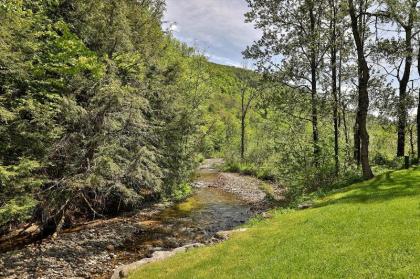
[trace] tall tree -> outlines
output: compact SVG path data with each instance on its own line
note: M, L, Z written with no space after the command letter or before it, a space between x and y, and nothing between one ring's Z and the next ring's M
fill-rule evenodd
M358 71L359 75L358 80L358 107L356 120L357 128L360 140L360 158L362 166L362 171L364 179L369 179L374 176L370 166L369 157L369 135L367 129L367 117L369 106L369 100L368 87L370 78L369 67L366 59L365 48L365 41L364 36L366 27L364 22L360 23L359 19L363 17L362 12L367 9L364 0L359 0L359 12L357 12L354 0L348 0L348 10L351 21L351 27L356 48L357 56ZM356 137L355 140L359 140Z
M0 229L9 222L15 222L32 216L45 225L56 225L57 230L76 217L92 218L139 206L145 198L169 197L183 188L193 169L196 137L199 132L200 98L204 76L194 64L205 60L193 50L164 33L161 26L163 4L161 0L136 1L132 0L54 1L19 1L7 0L0 3Z
M320 27L319 24L321 16L320 13L317 17L317 12L321 13L321 10L316 10L315 1L311 0L308 0L304 2L308 10L310 20L309 35L310 38L309 43L310 69L311 73L311 93L312 125L312 130L314 149L314 153L315 165L319 164L319 158L320 152L319 139L318 116L317 89L318 77L317 72L319 64L318 58L319 54L318 41L320 37L319 31Z
M325 1L304 0L286 1L247 0L251 10L246 16L248 22L254 22L256 27L262 30L262 38L249 47L244 53L247 58L257 59L260 68L270 71L275 71L283 83L290 87L308 92L311 97L311 107L310 112L311 118L314 165L319 165L319 158L321 151L319 129L318 85L319 73L323 65L324 56L328 50L328 41L322 40L325 30L323 26L323 19L325 15L326 5Z
M240 117L241 121L240 144L240 152L241 160L243 161L245 160L246 142L246 136L247 116L252 104L258 96L259 90L256 78L256 75L252 72L248 71L244 71L238 70L237 76L239 81L240 101L241 106Z
M397 115L398 119L397 132L397 149L396 153L399 158L405 155L406 139L406 133L408 113L408 94L407 90L411 75L411 70L414 58L413 38L415 33L415 26L417 18L417 8L418 0L406 0L400 1L386 0L379 4L385 5L385 10L376 12L368 12L367 15L381 18L388 24L395 24L399 27L395 30L399 33L404 33L401 38L386 38L381 41L379 45L382 46L381 50L385 57L386 62L390 64L392 70L385 70L390 76L398 81L399 85L399 94L397 106ZM381 65L383 68L388 66Z
M333 116L334 138L334 150L335 170L337 177L340 171L339 152L339 99L338 76L338 60L337 58L339 45L339 35L337 31L338 17L338 11L337 2L333 0L329 0L329 4L331 13L330 18L331 45L330 49L331 55L331 88L333 100Z
M407 9L402 9L402 13L395 10L399 8L392 5L394 1L388 1L391 12L393 19L398 22L405 31L404 48L404 70L401 78L398 78L399 84L398 120L398 133L397 152L397 156L405 156L405 141L407 121L408 112L407 105L407 89L410 78L411 68L413 61L414 52L412 44L413 36L413 31L417 9L418 0L404 1L409 3L408 21L404 21L404 16Z
M418 98L417 117L417 155L420 160L420 87L418 90ZM418 38L418 56L417 60L418 63L417 68L419 76L420 74L420 38Z

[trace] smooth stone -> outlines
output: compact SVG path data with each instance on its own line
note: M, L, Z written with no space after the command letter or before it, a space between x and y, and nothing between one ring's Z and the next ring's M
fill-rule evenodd
M305 209L306 209L310 208L314 205L310 203L304 203L299 205L298 204L298 209L302 210Z

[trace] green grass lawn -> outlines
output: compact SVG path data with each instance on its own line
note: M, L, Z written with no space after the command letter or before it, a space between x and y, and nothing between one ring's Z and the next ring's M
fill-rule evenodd
M370 181L355 184L341 191L326 197L318 202L315 208L301 211L275 212L274 219L251 222L248 231L235 234L229 241L213 246L194 250L163 261L145 266L132 274L130 279L152 278L319 278L420 278L420 170L410 170L384 174Z

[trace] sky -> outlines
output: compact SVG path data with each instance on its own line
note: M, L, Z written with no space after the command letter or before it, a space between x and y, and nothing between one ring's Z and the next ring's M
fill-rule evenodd
M255 40L259 39L259 31L255 30L252 24L245 23L244 13L249 9L245 0L167 0L167 9L164 20L166 28L170 28L174 36L181 41L186 43L191 46L196 47L199 51L204 52L210 61L221 64L236 66L240 66L243 64L242 51Z

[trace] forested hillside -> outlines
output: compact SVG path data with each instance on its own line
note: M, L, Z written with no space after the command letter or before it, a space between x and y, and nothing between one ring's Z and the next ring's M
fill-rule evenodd
M29 218L58 226L80 216L98 217L137 207L149 198L181 196L193 168L200 131L202 110L200 105L206 91L203 86L205 60L191 48L178 42L162 31L161 20L164 4L160 1L2 1L0 8L1 27L0 62L1 75L0 114L0 226L24 221Z

